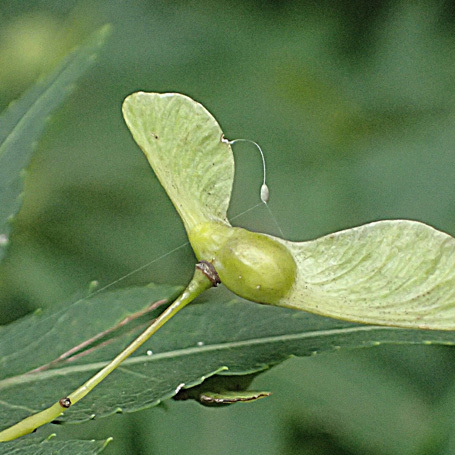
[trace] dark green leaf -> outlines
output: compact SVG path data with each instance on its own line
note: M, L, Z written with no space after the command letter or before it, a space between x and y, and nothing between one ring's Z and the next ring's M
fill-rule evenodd
M101 453L111 440L99 441L92 440L90 441L77 440L57 441L51 437L45 440L38 440L35 438L0 444L0 455L14 455L18 454L25 455L77 455L81 454L88 455Z
M89 298L83 298L68 306L58 309L51 309L44 311L38 311L22 319L0 328L0 378L4 379L34 369L52 361L75 346L118 324L127 317L131 316L152 304L163 299L171 298L176 295L178 288L166 286L156 287L151 287L136 288L108 293L95 294ZM109 339L114 340L119 333L115 332L95 342L100 343ZM91 353L91 359L98 359L98 351ZM103 353L100 361L109 358ZM151 320L151 316L146 314L147 321ZM131 322L126 329L131 328ZM116 352L111 348L109 352ZM119 349L118 345L113 349Z
M386 343L455 345L455 333L439 331L422 331L353 324L308 314L304 312L259 305L244 301L218 289L184 310L149 340L136 355L127 361L82 401L70 409L61 419L74 422L123 411L130 412L149 407L176 395L180 390L197 385L213 374L234 375L250 374L262 371L292 356L306 356L346 348L370 347ZM70 347L119 322L127 313L141 310L157 299L175 294L175 289L163 288L139 288L97 295L53 314L48 311L24 319L0 331L0 344L5 359L2 365L0 387L0 426L5 427L53 403L73 390L97 371L123 347L133 334L123 337L71 362L62 362L49 369L26 375L20 374L50 361Z

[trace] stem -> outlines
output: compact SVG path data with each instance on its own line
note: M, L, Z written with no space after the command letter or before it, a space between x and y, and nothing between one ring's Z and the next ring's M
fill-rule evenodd
M127 347L108 364L67 397L63 398L48 408L42 411L28 417L14 425L0 432L0 442L4 442L12 440L35 431L39 427L56 419L70 406L76 403L84 397L113 371L128 357L133 353L161 327L178 312L204 291L213 286L212 282L197 266L193 277L187 287L179 297L158 317L153 322L150 326Z

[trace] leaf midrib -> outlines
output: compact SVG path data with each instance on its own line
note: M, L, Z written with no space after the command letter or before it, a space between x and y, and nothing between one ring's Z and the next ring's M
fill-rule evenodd
M321 330L301 333L287 334L245 340L211 344L202 346L192 347L175 350L149 355L136 356L125 360L122 364L123 367L142 363L147 363L209 352L236 349L257 345L299 340L314 337L329 336L363 332L401 330L392 327L372 326L360 326L337 329ZM66 367L30 374L23 374L4 379L0 381L0 390L9 386L29 383L39 380L45 380L57 376L68 375L74 373L97 371L107 365L109 361L104 361ZM339 349L334 346L333 349Z

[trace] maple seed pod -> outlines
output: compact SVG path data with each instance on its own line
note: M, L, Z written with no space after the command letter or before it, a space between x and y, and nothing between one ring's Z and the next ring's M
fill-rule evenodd
M267 235L251 232L247 230L218 223L210 222L196 227L189 235L191 243L198 259L210 261L214 266L223 284L230 290L243 298L261 303L275 304L288 293L295 281L296 273L296 265L293 257L288 249L282 244Z

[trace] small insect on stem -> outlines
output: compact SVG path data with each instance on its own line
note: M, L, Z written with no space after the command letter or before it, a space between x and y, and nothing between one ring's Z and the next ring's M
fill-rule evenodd
M211 282L214 287L217 287L221 282L219 276L214 267L210 262L203 260L196 264L196 268L197 268L202 271L202 272Z
M61 398L59 401L60 406L61 406L66 409L70 407L72 403L71 404L71 400L67 397L63 397L65 398Z

